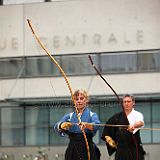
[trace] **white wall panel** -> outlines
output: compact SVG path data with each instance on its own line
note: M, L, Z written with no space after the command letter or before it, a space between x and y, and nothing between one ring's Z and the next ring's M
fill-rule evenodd
M24 37L23 32L24 28L23 23L23 6L21 5L13 5L9 6L0 6L0 57L8 57L23 56L24 54L24 46L23 39Z
M63 78L59 77L58 78L54 77L55 78L37 78L31 79L33 78L23 80L23 79L17 81L17 83L16 84L14 80L10 80L0 81L1 99L6 98L12 98L19 97L23 98L36 97L53 97L70 96L70 93L66 83ZM155 73L149 74L145 73L147 74L143 74L113 75L104 76L110 85L115 89L118 94L127 94L125 93L134 94L146 94L159 93L160 89L160 83L159 85L160 77L160 73ZM113 95L113 93L100 77L96 76L84 76L82 77L69 77L68 79L72 89L74 91L77 89L83 89L87 90L89 95Z
M25 82L24 79L14 79L10 80L11 79L7 80L0 80L0 100L3 100L9 98L25 97L25 85L24 87Z
M83 1L79 0L80 1L75 1L44 3L33 5L25 5L25 16L24 21L28 18L32 20L37 32L42 39L47 48L51 51L57 54L64 53L76 53L110 51L129 50L144 49L159 48L160 44L160 35L160 30L159 32L160 21L159 0L145 0L141 1L121 0L117 1L97 0L87 0ZM35 54L37 49L34 44L31 40L32 38L29 32L27 25L25 30L26 34L25 45L26 46L25 50L27 54Z
M69 53L99 52L142 49L152 49L160 47L160 12L159 7L160 3L159 0L143 0L139 1L125 0L114 1L104 0L78 0L74 1L58 1L47 3L39 3L20 5L14 5L0 6L0 37L1 35L0 44L0 57L7 56L34 55L42 54L38 46L35 42L32 36L29 28L27 24L27 19L31 19L38 35L39 35L47 48L54 54Z

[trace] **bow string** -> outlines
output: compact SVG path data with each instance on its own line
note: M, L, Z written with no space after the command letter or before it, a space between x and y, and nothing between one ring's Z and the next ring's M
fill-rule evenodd
M64 71L57 61L55 59L47 49L40 40L40 38L36 35L35 31L32 26L31 20L27 19L28 24L31 30L33 35L38 43L44 51L45 51L52 61L58 68L64 78L70 92L72 100L73 101L77 116L78 120L78 124L80 125L81 124L81 120L79 115L78 114L78 110L76 106L74 95L70 84L66 75ZM87 139L87 137L85 133L84 128L83 130L80 126L80 128L83 134L86 145L88 160L90 160L90 156L89 145Z

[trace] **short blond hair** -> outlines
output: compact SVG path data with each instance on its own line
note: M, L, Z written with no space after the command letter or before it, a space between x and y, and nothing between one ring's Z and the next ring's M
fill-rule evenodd
M82 94L88 101L88 95L86 91L81 89L79 89L75 91L73 95L75 99L79 94Z

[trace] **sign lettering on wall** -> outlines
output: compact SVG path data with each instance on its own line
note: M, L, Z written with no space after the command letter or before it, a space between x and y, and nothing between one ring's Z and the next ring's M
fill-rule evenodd
M125 32L120 36L115 33L110 33L107 35L103 35L99 33L94 33L93 35L89 35L86 33L81 34L77 36L78 35L63 35L65 36L55 35L51 36L51 38L45 37L40 37L41 40L46 47L50 47L54 49L68 48L72 48L80 46L94 45L100 47L104 45L110 45L114 46L120 43L125 45L129 45L133 43L139 44L143 44L144 40L144 34L142 30L137 30L133 36L127 36L129 35ZM0 39L0 50L3 51L8 50L6 49L13 50L17 51L20 47L20 44L17 37L11 37L10 39L6 38L4 39Z

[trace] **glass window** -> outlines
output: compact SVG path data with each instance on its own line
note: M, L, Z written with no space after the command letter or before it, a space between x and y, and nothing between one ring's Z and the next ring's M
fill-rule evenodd
M101 68L103 73L111 73L128 72L136 72L137 70L136 65L137 67L137 58L136 54L132 54L128 53L122 54L118 53L120 54L101 54L101 60L100 58L101 64Z
M72 75L76 75L81 74L79 75L86 74L90 74L95 73L94 69L93 69L89 60L88 55L72 55L68 56L63 56L61 57L62 61L62 67L65 71L68 74ZM98 62L95 55L92 55L92 58L95 64L97 65Z
M94 63L97 67L102 73L120 73L131 72L129 73L136 72L149 72L160 71L160 51L158 50L150 50L145 52L139 51L136 55L136 52L130 51L132 52L127 52L105 53L101 54L101 53L92 54L92 58ZM33 56L35 57L7 58L1 58L0 61L0 78L10 78L31 77L56 76L60 76L60 72L59 70L52 60L47 56L36 56L38 57ZM95 74L95 71L92 66L89 59L87 54L77 54L75 55L67 55L55 56L55 59L65 72L66 74L71 75L86 75Z
M151 111L151 108L150 103L146 102L147 103L143 102L145 103L140 102L136 102L135 109L136 110L142 113L144 117L145 126L143 127L150 128L151 128L152 123L151 120L151 113L150 115ZM151 130L143 130L142 128L141 133L141 138L143 143L151 143L152 139L152 134Z
M138 61L138 71L150 71L159 70L160 68L160 51L154 51L156 52L152 51L147 51L145 52L139 52L138 55L137 59Z
M115 114L121 111L122 111L122 109L120 105L115 101L103 101L105 102L101 102L99 105L100 113L99 117L100 115L100 120L102 124L105 124L109 119L110 118ZM102 134L103 130L104 127L100 127L100 132L101 132L100 136ZM105 142L100 139L100 143L104 143Z
M97 103L93 104L89 103L89 107L93 113L94 112L97 113L98 117L100 115L99 112L99 108L100 104ZM99 144L100 143L101 133L99 129L93 139L94 141L94 143ZM100 117L99 118L100 120Z
M155 64L155 70L160 71L160 51L156 52L158 53L153 53L153 59L155 60L153 60Z
M112 101L106 101L102 102L98 105L100 105L100 118L103 123L107 123L106 122L110 117L111 119L112 114L113 116L114 114L119 112L123 110L122 109L120 105L119 106L118 102L114 101L116 102Z
M48 145L49 141L48 143L49 127L48 129L49 117L48 108L43 108L33 107L31 108L26 108L25 113L26 123L25 121L26 133L26 145Z
M60 136L59 133L57 133L54 129L54 125L66 114L74 111L74 108L70 106L72 105L66 104L62 105L56 104L55 103L51 109L50 107L50 124L51 128L50 133L50 144L55 145L60 145L67 144L68 142L68 138L67 136L63 137Z
M67 100L65 101L59 101L48 102L42 102L40 106L24 106L18 107L12 106L12 108L6 108L0 107L0 139L1 146L38 146L59 145L67 145L69 141L68 137L62 137L55 131L53 126L66 114L74 111L75 110L71 102ZM135 108L135 110L140 111L144 116L145 128L159 128L160 124L160 102L150 102L148 98L147 101L141 101L144 99L138 99L137 97ZM92 111L98 113L99 117L102 124L105 124L108 119L114 114L123 110L120 105L116 100L108 98L104 100L99 100L91 99L89 105ZM160 132L155 130L146 130L141 129L141 137L143 143L160 143ZM98 144L104 144L104 141L101 140L101 135L103 130L103 126L100 126L100 130L99 130L94 138L94 142Z
M23 108L1 108L1 142L2 146L15 146L24 145L24 113Z
M24 69L25 67L24 62L22 58L17 58L7 59L3 58L5 59L0 59L0 77L4 78L3 77L9 78L7 77L16 77L14 78L21 77L24 73Z
M55 76L59 75L59 71L56 65L51 60L49 57L30 57L26 58L26 72L25 72L27 77L30 76ZM59 57L56 57L55 59L59 64Z
M153 103L152 108L152 121L153 119L152 126L154 128L160 128L160 102L158 103ZM160 137L159 139L160 135L160 131L156 130L158 131L153 131L153 143L160 143Z

